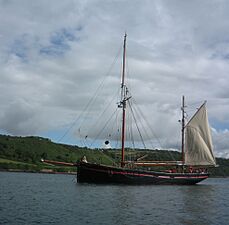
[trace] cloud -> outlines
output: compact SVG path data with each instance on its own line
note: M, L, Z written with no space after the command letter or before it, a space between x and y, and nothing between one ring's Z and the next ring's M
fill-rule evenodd
M36 108L27 103L21 99L17 99L17 101L13 102L7 106L1 118L1 122L0 124L2 129L3 129L10 133L21 135L26 135L37 132L38 127L35 122L35 118L33 118L37 115L35 114ZM36 122L40 122L38 121L37 121Z
M92 96L97 96L89 110L85 110L90 122L94 119L98 119L106 106L105 101L106 97L110 96L110 112L116 109L118 98L114 97L120 86L122 36L127 30L127 84L135 100L144 113L153 130L162 141L163 147L179 148L180 138L179 113L181 95L187 96L187 112L190 117L195 109L202 100L208 100L209 118L212 126L218 133L213 135L217 144L216 151L218 155L227 156L227 143L223 146L218 144L220 138L224 138L225 134L220 130L227 130L229 122L228 112L229 108L228 76L229 68L228 64L229 46L228 13L229 5L228 1L142 1L86 1L82 0L54 1L45 1L33 2L25 0L21 1L1 1L0 6L0 108L0 127L11 134L24 135L32 135L41 134L51 130L63 130L76 121L75 134L81 124L82 120L76 120L85 108ZM90 134L95 137L98 130ZM96 91L101 83L100 91ZM109 118L102 116L104 120Z
M217 157L222 157L229 158L229 150L228 145L229 131L228 129L222 130L216 131L218 130L213 129L213 141L216 154Z

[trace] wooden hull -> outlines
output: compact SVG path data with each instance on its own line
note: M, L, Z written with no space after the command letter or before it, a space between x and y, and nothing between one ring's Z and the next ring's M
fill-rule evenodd
M205 173L173 173L150 171L139 170L133 169L121 168L90 163L81 162L76 166L78 167L77 178L77 183L90 183L113 184L122 184L145 185L163 185L161 184L168 185L193 185L200 182L205 179L209 177L209 174Z

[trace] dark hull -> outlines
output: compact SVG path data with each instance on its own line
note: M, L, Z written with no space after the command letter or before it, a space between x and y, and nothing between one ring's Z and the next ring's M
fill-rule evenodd
M89 163L82 162L78 164L77 183L90 183L113 184L123 184L146 185L159 185L163 184L168 185L193 185L209 177L209 174L205 173L170 173L164 172L148 171L132 169L114 167Z

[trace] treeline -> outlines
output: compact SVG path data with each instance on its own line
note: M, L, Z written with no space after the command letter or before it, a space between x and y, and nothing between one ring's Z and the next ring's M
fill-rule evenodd
M28 137L18 137L6 135L0 135L0 169L4 170L17 169L27 171L40 171L45 169L55 171L76 171L76 168L72 167L65 167L46 165L41 162L41 158L58 161L71 162L77 162L84 156L86 156L87 160L91 162L100 163L108 165L115 165L120 161L121 155L117 149L106 150L98 149L89 149L85 147L54 143L50 140L46 138L30 136ZM135 151L127 148L126 153L127 160L135 160L139 159L156 161L157 160L163 161L174 160L181 160L181 155L178 151L155 150L141 150ZM217 160L219 167L210 170L214 176L229 176L229 159L217 159Z

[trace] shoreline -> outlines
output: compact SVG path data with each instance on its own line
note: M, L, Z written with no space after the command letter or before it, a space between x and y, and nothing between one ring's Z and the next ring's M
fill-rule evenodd
M72 175L77 175L77 172L62 172L48 171L42 170L44 171L40 170L42 171L31 171L27 170L13 169L0 169L0 172L9 172L24 173L33 173L48 174L57 174Z
M0 172L9 172L24 173L33 173L48 174L56 174L71 175L76 176L77 174L77 172L58 172L46 170L36 171L23 170L17 169L0 169ZM229 176L211 176L207 179L212 178L229 178Z

